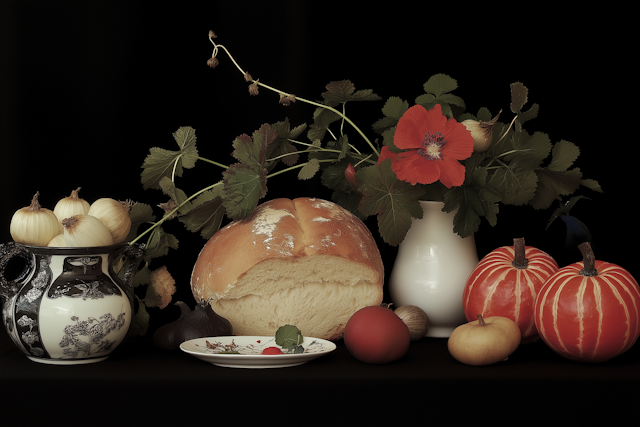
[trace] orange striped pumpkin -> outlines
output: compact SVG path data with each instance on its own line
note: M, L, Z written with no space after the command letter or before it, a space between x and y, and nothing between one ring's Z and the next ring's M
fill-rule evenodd
M523 343L536 340L538 335L533 318L534 303L537 293L547 279L559 269L558 264L550 255L534 247L525 246L523 238L514 239L514 246L506 246L495 249L484 257L478 264L467 279L463 293L463 310L468 321L475 320L480 313L483 317L498 316L506 317L517 323L520 329Z
M623 353L633 346L640 334L640 289L637 282L628 271L615 264L595 260L590 244L584 243L579 246L583 254L583 261L572 264L561 269L548 279L538 294L535 305L535 322L542 340L555 352L571 360L596 363L606 361Z

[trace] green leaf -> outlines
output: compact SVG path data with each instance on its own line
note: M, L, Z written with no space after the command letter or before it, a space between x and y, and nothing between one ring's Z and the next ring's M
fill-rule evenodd
M172 134L180 149L182 167L189 169L194 167L198 157L198 152L196 146L196 140L195 129L188 127L180 127L177 131Z
M312 178L316 174L320 167L319 159L315 158L312 158L299 170L298 177L299 180L307 180Z
M443 208L444 212L451 212L457 209L454 215L454 224L453 231L464 238L469 236L478 230L481 222L479 211L483 211L482 204L477 191L471 187L455 187L445 194L445 204Z
M518 131L522 129L523 124L528 121L537 117L539 109L538 104L533 104L531 108L525 112L520 112L516 120L516 128Z
M382 134L387 129L395 126L404 113L408 110L409 106L408 102L398 97L392 96L386 102L382 109L384 117L375 122L372 127L375 132Z
M206 191L197 196L192 203L193 207L189 213L179 218L179 221L183 223L188 231L195 232L199 232L204 239L208 239L219 230L221 223L224 218L225 210L222 201L220 187L216 187L212 190Z
M578 168L567 171L555 171L545 168L537 172L539 184L535 196L530 203L533 208L538 210L548 208L557 199L561 196L569 195L575 192L579 186L582 180L582 174Z
M497 214L499 210L500 194L494 189L487 185L488 170L485 168L478 167L468 174L468 178L463 186L454 188L449 191L445 194L445 202L443 211L448 212L452 212L457 209L457 211L454 216L454 226L453 231L463 237L467 237L478 231L481 221L481 217L484 216L491 226L495 226L497 222Z
M541 132L536 132L532 135L529 135L525 132L518 132L513 135L511 143L515 152L504 157L510 161L511 168L533 168L537 166L548 156L552 149L552 145L547 135Z
M340 120L341 118L338 114L332 111L328 110L324 108L318 107L314 112L314 123L310 126L308 131L307 136L311 142L318 140L322 141L331 123Z
M526 204L533 198L537 187L538 177L534 171L530 169L518 169L507 167L502 167L494 172L491 176L488 184L500 193L503 203L518 206Z
M517 82L510 85L511 91L511 101L510 108L513 113L518 114L526 103L528 99L528 90L521 82Z
M396 96L391 96L386 102L382 109L383 114L387 117L393 118L399 120L406 111L408 110L409 106L408 102Z
M335 163L333 163L323 169L321 176L321 183L328 188L334 190L340 190L346 193L350 193L351 188L345 178L345 170L350 162L347 158L340 161Z
M185 203L178 211L179 214L184 214L188 212L191 208L191 204L187 201L188 197L184 191L176 188L175 184L171 179L167 177L163 177L160 182L160 186L164 194L170 197L176 204L178 206Z
M456 80L447 75L443 74L436 74L429 78L429 79L423 86L426 93L430 93L438 97L446 93L452 92L454 90L458 88L458 84Z
M302 344L303 340L303 336L300 330L295 326L287 324L278 328L275 335L275 343L283 348L287 349L293 346L297 346Z
M268 160L279 156L286 155L268 165L268 169L271 170L277 165L278 161L281 161L288 166L293 166L299 161L299 154L292 154L298 152L297 148L288 140L291 139L296 140L306 128L306 124L301 125L291 130L288 118L287 118L282 122L278 122L272 125L271 126L277 136L273 142L269 144L266 156Z
M351 101L376 101L381 99L378 95L374 94L372 90L362 90L355 92L355 87L351 81L347 80L331 82L326 86L327 91L322 93L322 95L324 102L327 106L334 107L339 104Z
M366 216L377 215L379 232L385 242L396 247L404 238L411 225L412 218L422 218L422 212L418 199L423 193L422 188L418 187L397 179L391 168L391 160L387 159L378 166L373 165L360 169L356 174L356 180L363 183L358 190L364 194L358 209Z
M140 286L146 285L150 283L149 267L145 263L135 274L131 284L134 289Z
M548 167L549 170L554 171L566 171L573 164L580 154L580 150L578 146L568 141L562 140L555 144L552 151L552 159Z
M141 225L147 223L151 223L155 222L156 218L150 205L138 202L134 204L129 213L132 223L130 231L127 237L126 241L130 241L134 239L138 234L138 230Z
M223 173L223 187L222 194L223 204L229 217L233 220L239 220L248 217L253 211L257 205L259 200L265 196L267 191L266 183L268 171L265 166L267 150L269 146L278 137L270 125L264 124L250 136L244 135L239 136L233 143L235 149L232 155L241 162L233 164Z
M223 174L223 204L229 217L233 220L240 220L249 216L258 204L259 199L265 196L267 191L266 183L267 177L267 172L265 168L260 168L237 163L230 166Z
M149 260L167 255L170 249L178 250L178 239L173 235L165 232L161 226L158 226L154 231L151 239L147 247L145 255L145 260Z
M585 179L580 182L581 185L586 187L594 191L601 192L603 192L602 188L598 182L592 179Z
M465 106L463 99L458 96L451 94L443 94L437 98L439 101L445 103L449 105L453 104L454 105L464 108Z
M181 177L183 173L183 168L190 168L194 167L198 154L195 144L195 131L191 128L180 127L173 135L180 148L180 151L172 151L156 147L150 148L150 154L146 157L142 166L141 180L144 188L160 189L160 182L163 177L171 177L175 172L175 176Z

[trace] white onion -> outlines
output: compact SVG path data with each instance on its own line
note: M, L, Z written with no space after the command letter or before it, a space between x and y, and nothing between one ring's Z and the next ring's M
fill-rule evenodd
M124 241L128 235L131 227L131 219L129 214L132 204L130 201L122 202L109 198L101 198L92 203L87 214L97 218L108 228L112 235L114 243L119 243Z
M70 247L86 247L105 246L112 245L114 242L109 230L98 218L88 215L79 214L63 220L62 223L64 230L65 246Z
M18 243L36 246L47 246L50 240L59 233L59 224L56 216L51 210L41 207L38 201L39 193L37 191L32 200L30 206L21 208L14 213L10 225L10 233L14 241Z

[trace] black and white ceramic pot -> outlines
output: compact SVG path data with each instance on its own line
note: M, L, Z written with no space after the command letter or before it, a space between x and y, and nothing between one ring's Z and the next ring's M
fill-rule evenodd
M133 292L131 283L144 254L144 245L123 243L109 246L76 248L40 247L9 243L0 245L0 290L3 324L14 343L33 361L58 365L92 363L107 359L110 354L125 338L133 318ZM114 262L122 266L118 275L114 269Z

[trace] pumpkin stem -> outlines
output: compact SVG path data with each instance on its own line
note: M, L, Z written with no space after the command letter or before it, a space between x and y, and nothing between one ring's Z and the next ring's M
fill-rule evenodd
M583 256L583 260L584 268L580 272L581 275L591 277L596 276L598 273L595 267L595 256L589 242L583 242L578 246Z
M479 326L485 326L486 324L486 322L485 322L483 317L482 314L478 314L477 316L478 318L479 324L478 322Z
M514 249L515 253L514 255L514 259L512 263L513 267L519 269L526 269L528 266L528 260L525 255L525 251L526 251L524 238L514 238Z

